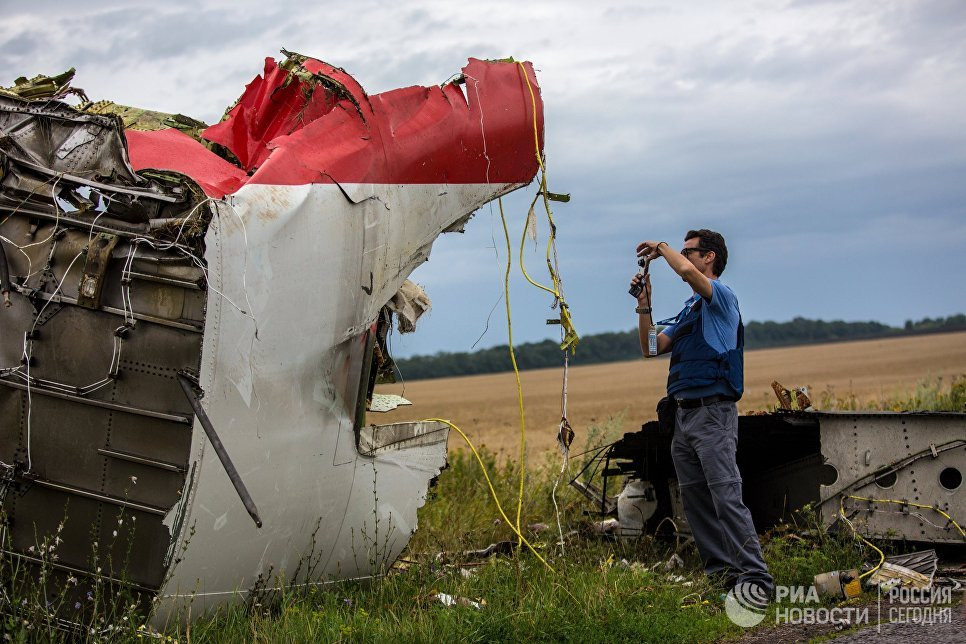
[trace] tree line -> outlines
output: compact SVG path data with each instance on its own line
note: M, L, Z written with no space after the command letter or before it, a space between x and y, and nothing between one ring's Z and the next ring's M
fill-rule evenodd
M927 318L917 321L907 320L902 327L893 327L876 321L856 322L814 320L798 317L786 322L750 322L745 325L745 344L748 349L775 347L814 343L876 338L912 334L966 330L966 315L958 314L949 317ZM447 352L396 359L396 363L404 379L408 380L501 372L512 370L507 344L505 344L472 352ZM573 366L635 359L641 356L637 328L622 332L609 332L589 335L582 337L570 362ZM540 342L526 343L515 346L515 354L520 370L559 366L562 361L558 342L549 339Z

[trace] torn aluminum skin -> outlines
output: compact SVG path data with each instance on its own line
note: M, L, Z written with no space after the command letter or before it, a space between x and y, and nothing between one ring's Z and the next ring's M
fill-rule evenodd
M196 121L99 103L71 107L57 100L26 100L11 92L0 93L3 174L0 186L0 233L11 278L12 308L0 310L0 464L4 543L8 554L40 569L34 535L61 535L54 567L60 584L74 577L78 597L100 583L133 591L142 601L157 600L159 623L191 606L192 617L259 586L312 583L377 574L394 561L411 536L428 486L445 464L448 428L438 422L367 426L366 411L385 348L381 342L394 310L387 306L442 232L460 229L479 206L532 180L543 141L542 101L530 63L470 61L458 79L438 87L412 87L370 96L342 69L288 52L281 64L270 59L222 122L197 133ZM185 392L203 391L199 408L215 432L209 439Z

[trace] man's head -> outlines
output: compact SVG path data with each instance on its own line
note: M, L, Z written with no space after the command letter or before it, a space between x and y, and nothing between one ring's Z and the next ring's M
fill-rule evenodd
M708 266L712 274L717 277L722 274L727 263L727 248L723 236L719 233L706 229L689 230L685 237L685 253L691 261L699 267Z

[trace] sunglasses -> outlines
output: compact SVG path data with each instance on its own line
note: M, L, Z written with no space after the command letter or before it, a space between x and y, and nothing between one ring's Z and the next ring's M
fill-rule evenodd
M710 249L700 248L699 246L694 248L684 248L680 251L683 256L688 257L693 252L697 252L702 253L710 252Z

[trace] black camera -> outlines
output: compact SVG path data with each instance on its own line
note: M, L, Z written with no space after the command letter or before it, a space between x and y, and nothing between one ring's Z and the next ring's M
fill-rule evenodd
M638 264L640 268L639 274L643 276L647 274L650 260L650 258L648 257L643 256L638 258ZM630 287L629 294L636 298L640 295L644 287L644 281L642 280L636 285Z

